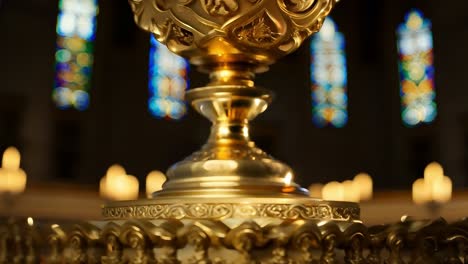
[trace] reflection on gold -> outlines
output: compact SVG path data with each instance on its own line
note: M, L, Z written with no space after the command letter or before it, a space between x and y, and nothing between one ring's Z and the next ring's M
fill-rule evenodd
M238 168L238 164L236 161L232 160L209 160L203 164L203 168L208 171L221 171L228 172L236 170Z
M285 175L284 180L284 184L287 186L291 185L293 179L293 175L292 172L289 172Z

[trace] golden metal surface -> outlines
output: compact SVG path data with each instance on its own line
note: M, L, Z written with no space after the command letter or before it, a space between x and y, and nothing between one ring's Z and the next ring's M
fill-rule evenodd
M203 198L179 199L181 198L160 198L144 200L111 203L103 208L103 215L107 220L128 219L207 219L213 220L240 219L264 219L261 221L292 220L302 219L307 220L318 220L344 222L360 222L359 217L359 207L356 203L325 201L308 198L280 198L276 197L266 198L261 198L249 197L247 198L219 198L215 200Z
M296 50L307 37L319 30L325 18L338 0L219 0L215 1L207 0L130 0L137 24L143 29L153 33L157 40L164 44L172 51L182 56L189 58L193 64L198 65L205 69L211 69L231 63L236 64L240 63L248 64L255 69L251 71L262 71L267 66L279 58Z
M293 173L288 166L276 160L258 148L250 140L248 122L265 110L271 99L271 94L268 90L257 88L247 88L243 86L214 85L189 91L187 97L197 111L212 121L212 129L207 143L197 152L170 168L167 173L169 181L164 184L162 191L155 193L154 197L244 197L278 197L307 196L307 191L296 184L292 181Z
M441 263L454 264L468 264L468 223L466 219L450 224L442 219L431 221L413 221L407 219L396 224L367 227L360 223L306 220L281 220L267 223L258 220L240 219L236 221L199 220L140 220L84 223L71 226L54 224L50 225L39 221L37 226L27 226L24 221L0 222L0 264L18 263L77 264L206 264L210 263L225 264L237 263L244 264L305 264L309 263L316 264L402 264L406 263L421 264Z
M144 201L117 202L104 205L103 212L105 217L115 219L228 219L239 218L243 219L268 218L268 221L297 219L359 222L359 205L352 203L329 202L308 198L308 191L294 183L294 174L290 167L267 154L255 146L249 135L249 122L266 109L271 101L272 93L268 90L256 87L254 83L255 74L266 71L271 63L297 49L306 38L319 30L324 20L335 4L337 0L165 0L130 0L136 23L142 28L153 33L157 40L164 44L172 51L188 59L202 71L209 74L210 80L206 87L192 89L187 94L187 99L196 110L212 122L211 133L206 144L201 149L170 168L167 173L168 179L162 190L153 194L153 199Z
M308 197L308 191L295 183L292 170L286 165L276 160L255 146L249 136L249 122L266 109L271 100L271 94L268 90L255 87L254 82L255 74L266 71L271 63L297 49L305 38L318 31L337 0L196 0L130 0L136 23L143 29L151 32L157 40L164 44L172 51L188 59L202 71L209 73L211 82L205 87L193 89L187 93L187 99L196 110L212 122L211 135L202 149L176 164L168 170L168 180L163 189L153 195L156 199L168 197L180 198L184 204L189 198L290 197Z

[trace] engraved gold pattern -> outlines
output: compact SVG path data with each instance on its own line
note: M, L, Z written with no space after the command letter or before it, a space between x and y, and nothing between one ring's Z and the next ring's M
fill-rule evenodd
M326 223L307 220L284 221L262 225L250 220L240 221L229 226L219 221L208 220L188 221L167 220L156 222L147 220L85 223L70 228L54 225L53 230L41 230L45 225L39 222L37 226L31 227L24 222L0 222L0 254L0 263L39 263L51 264L56 263L76 264L93 263L115 264L113 263L148 264L238 263L245 264L257 263L292 264L319 263L354 264L383 263L454 263L461 264L468 263L468 223L466 219L450 224L442 219L432 221L413 221L409 220L385 226L366 227L360 223L338 222L328 221ZM39 243L47 238L55 237L64 242L59 248L55 244Z
M162 204L140 205L116 206L110 205L103 208L103 216L107 219L207 219L247 218L267 218L288 219L323 220L352 221L359 220L359 207L346 205L338 206L327 204L246 204L225 203L223 204L215 203L208 203L192 204L176 203L174 204Z

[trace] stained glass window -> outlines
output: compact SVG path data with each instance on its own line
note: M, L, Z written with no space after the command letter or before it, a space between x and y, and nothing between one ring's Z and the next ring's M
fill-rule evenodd
M345 126L348 120L347 105L347 92L346 94L347 78L346 60L345 49L345 40L343 34L337 31L336 25L332 19L327 18L324 23L320 32L314 35L311 40L311 58L312 110L313 122L319 127L331 126L339 128Z
M84 110L88 108L89 104L89 90L93 59L93 42L95 37L96 25L96 16L98 12L97 0L59 0L59 12L56 29L58 37L55 56L56 62L55 66L56 68L55 87L53 93L53 98L57 106L62 109L74 108L78 110Z
M404 123L409 126L413 126L424 123L431 123L435 118L437 114L437 107L435 101L434 78L433 53L433 41L430 20L424 18L421 12L417 10L412 10L406 15L405 22L400 25L397 30L399 58L399 66L401 86L400 89L402 108L402 119Z
M188 80L187 76L189 63L184 59L168 50L165 46L161 44L151 35L151 43L149 67L149 88L150 96L148 104L149 110L154 117L161 118L174 119L176 120L182 118L186 112L186 105L184 100L185 92L188 86Z

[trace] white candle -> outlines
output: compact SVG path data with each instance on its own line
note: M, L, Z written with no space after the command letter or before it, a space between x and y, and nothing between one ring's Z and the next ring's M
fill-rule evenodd
M106 174L101 180L100 183L100 195L105 198L112 200L133 200L138 198L139 188L139 183L137 178L133 176L126 174L125 169L121 166L117 164L110 166Z
M443 178L435 184L432 187L432 199L437 202L442 203L443 203L447 202L451 200L452 192L452 182L450 178L446 176L443 176Z
M359 173L354 177L353 181L356 186L357 190L359 193L359 200L363 201L370 200L372 199L373 193L373 182L372 178L369 174L365 173Z
M435 162L431 162L431 163L427 165L424 171L424 179L431 185L432 185L436 182L437 182L441 181L444 176L444 172L442 167L439 163Z
M18 150L14 147L8 147L4 152L2 162L2 168L10 170L15 170L19 169L20 165L20 154Z
M324 186L323 184L313 184L309 186L309 191L310 197L317 198L322 198L322 190Z
M27 176L25 172L20 168L20 162L21 156L18 150L14 147L9 147L4 151L2 159L2 168L0 168L0 192L9 192L15 194L24 192L26 186Z
M421 178L416 180L413 184L412 189L412 196L414 203L418 204L422 204L428 202L432 199L431 190L431 186L425 181L426 180Z
M161 172L156 170L157 171L152 171L147 175L146 180L146 192L148 197L151 197L154 192L162 190L163 185L166 180L166 176Z
M322 190L322 196L324 200L343 201L344 197L344 192L342 184L338 182L334 181L330 182L331 183L326 184Z
M344 193L343 195L343 199L344 201L355 202L359 202L360 198L360 191L359 187L355 182L350 180L347 180L342 183Z

